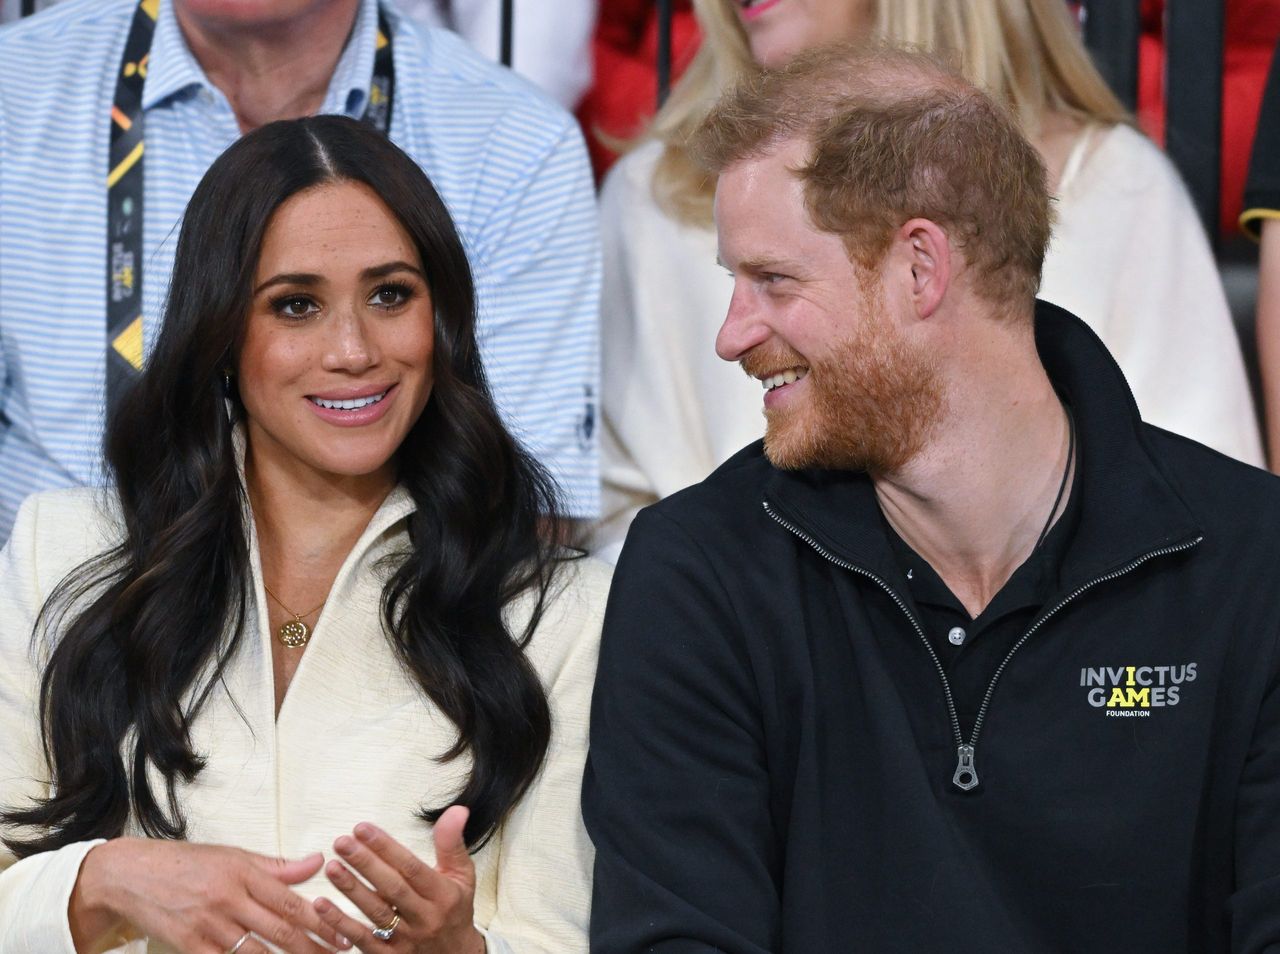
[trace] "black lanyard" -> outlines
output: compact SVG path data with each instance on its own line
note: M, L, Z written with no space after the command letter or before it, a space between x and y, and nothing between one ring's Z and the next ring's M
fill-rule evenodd
M143 360L142 275L143 190L143 161L144 149L142 94L160 0L139 0L126 42L111 112L107 189L108 193L106 311L106 382L108 407L112 407L141 371ZM394 68L391 30L379 8L377 43L371 85L363 119L385 134L389 129L394 91Z

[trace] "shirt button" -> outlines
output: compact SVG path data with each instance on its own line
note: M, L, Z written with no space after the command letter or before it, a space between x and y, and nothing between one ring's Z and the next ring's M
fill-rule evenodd
M948 640L952 645L959 646L963 644L966 638L966 631L960 627L954 627L948 631Z

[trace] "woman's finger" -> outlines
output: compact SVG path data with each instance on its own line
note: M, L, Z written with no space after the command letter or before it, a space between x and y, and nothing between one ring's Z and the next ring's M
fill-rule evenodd
M337 934L319 915L311 904L273 878L264 877L257 880L250 880L246 885L251 900L236 914L246 927L265 941L291 954L327 954L327 950L308 935L314 935L333 947L345 949L351 946L342 944Z
M460 805L454 805L445 810L434 826L433 830L437 859L436 869L441 874L474 886L474 864L464 839L465 826L469 817L469 809Z
M400 871L362 839L349 835L343 835L335 841L334 848L344 863L361 877L387 903L394 906L405 920L422 921L427 915L428 898L407 881ZM418 877L423 878L441 878L435 872L427 869ZM372 834L366 830L366 837Z
M325 874L333 885L355 904L373 926L380 927L390 924L398 912L403 919L408 920L408 912L404 909L397 910L386 898L368 887L349 869L338 861L330 861L325 868ZM359 945L363 943L360 938L346 935Z
M323 865L323 853L316 852L298 859L286 859L267 856L250 852L244 852L254 866L276 878L284 884L291 885L304 882L318 873Z
M365 822L358 824L354 830L355 838L375 855L393 868L418 895L439 904L447 904L457 896L456 884L462 883L469 891L474 886L474 868L463 844L461 858L455 857L456 851L451 844L446 846L447 855L441 856L440 825L446 820L443 816L436 826L437 868L432 867L378 826ZM451 830L447 826L445 834L446 840L452 840ZM465 825L466 809L458 809L462 814L462 824ZM461 843L461 828L459 824L456 838ZM454 812L452 807L444 815Z
M376 944L387 943L378 941L371 933L372 924L360 921L346 914L332 902L326 898L317 898L312 904L324 921L341 936L346 938L362 951L377 950ZM377 923L384 925L392 923L388 920Z

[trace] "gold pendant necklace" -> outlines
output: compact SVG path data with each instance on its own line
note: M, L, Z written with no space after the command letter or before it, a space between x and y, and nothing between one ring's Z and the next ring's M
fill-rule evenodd
M284 622L277 630L277 637L282 644L289 648L300 648L306 645L311 636L311 630L303 621L304 617L310 616L323 608L324 602L305 614L297 614L283 603L266 585L264 580L263 585L265 592L280 605L294 619Z

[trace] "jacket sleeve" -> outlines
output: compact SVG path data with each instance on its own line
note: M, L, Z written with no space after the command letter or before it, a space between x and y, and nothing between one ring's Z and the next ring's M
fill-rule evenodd
M35 620L45 597L47 581L40 579L37 545L42 536L37 524L41 495L30 497L21 508L11 537L0 555L0 807L19 807L47 793L47 766L42 754L38 725L38 674L32 637ZM74 843L56 851L37 854L18 862L8 848L0 844L0 954L75 954L68 921L68 907L84 856L98 841ZM6 827L4 835L17 834Z
M592 713L591 744L584 783L584 816L597 850L592 915L592 951L598 954L725 952L747 954L776 950L779 935L778 836L773 824L758 690L742 640L740 617L711 560L688 534L662 515L646 509L637 519L621 555L607 609Z

